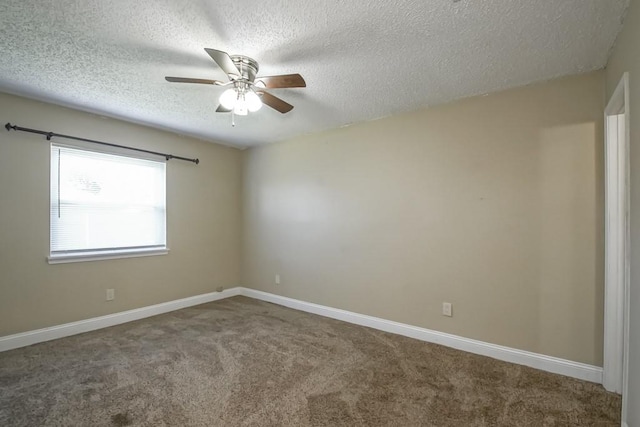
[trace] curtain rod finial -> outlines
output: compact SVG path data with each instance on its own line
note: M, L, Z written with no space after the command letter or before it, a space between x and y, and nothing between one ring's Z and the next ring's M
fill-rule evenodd
M10 122L8 122L7 124L6 122L5 129L6 127L7 131L10 131L12 129L16 130L16 125L12 126Z

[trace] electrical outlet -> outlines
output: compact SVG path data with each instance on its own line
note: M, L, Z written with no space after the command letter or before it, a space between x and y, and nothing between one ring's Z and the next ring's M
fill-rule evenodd
M281 275L277 274L275 276L275 283L276 285L280 285L281 281L280 283L280 276Z
M445 316L452 317L452 304L447 302L443 302L442 307L442 314Z
M115 290L113 289L106 289L106 299L107 301L111 301L115 299Z

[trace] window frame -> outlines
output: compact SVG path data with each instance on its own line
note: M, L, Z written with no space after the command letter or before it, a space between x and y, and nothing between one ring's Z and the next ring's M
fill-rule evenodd
M97 146L88 142L76 141L72 143L51 142L49 146L49 190L50 194L49 201L49 254L46 261L50 264L56 264L93 261L165 255L169 253L168 217L167 196L167 181L166 158L148 153L142 153L117 147L107 147ZM52 254L52 238L51 205L53 201L51 197L53 182L52 153L53 147L60 147L118 156L165 163L165 172L164 176L165 184L165 219L164 223L165 229L165 245L119 248L107 248L79 250L57 251Z

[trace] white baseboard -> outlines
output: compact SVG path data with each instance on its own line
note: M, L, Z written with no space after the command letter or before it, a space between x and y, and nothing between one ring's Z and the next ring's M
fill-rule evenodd
M239 295L242 288L235 287L230 289L186 298L126 311L88 319L7 336L0 337L0 352L73 335L108 327L149 317L189 307Z
M596 383L602 383L602 368L586 364L488 343L401 323L333 308L246 288L241 288L241 295L273 303L295 309L339 320L417 339L423 341L442 345L456 349L546 371Z
M234 296L241 295L302 311L409 337L423 341L442 345L460 350L575 378L602 384L602 368L577 362L497 345L366 315L351 312L242 287L235 287L219 292L205 294L127 311L27 332L0 337L0 352L120 324Z

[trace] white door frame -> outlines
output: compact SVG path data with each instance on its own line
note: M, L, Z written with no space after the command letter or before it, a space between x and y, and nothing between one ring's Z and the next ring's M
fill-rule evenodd
M629 74L625 72L605 110L605 292L603 385L607 390L623 394L623 419L626 419L626 401L628 362L628 338L629 312L628 308L630 276L629 272L630 258L629 244L630 240L629 221L629 119Z

